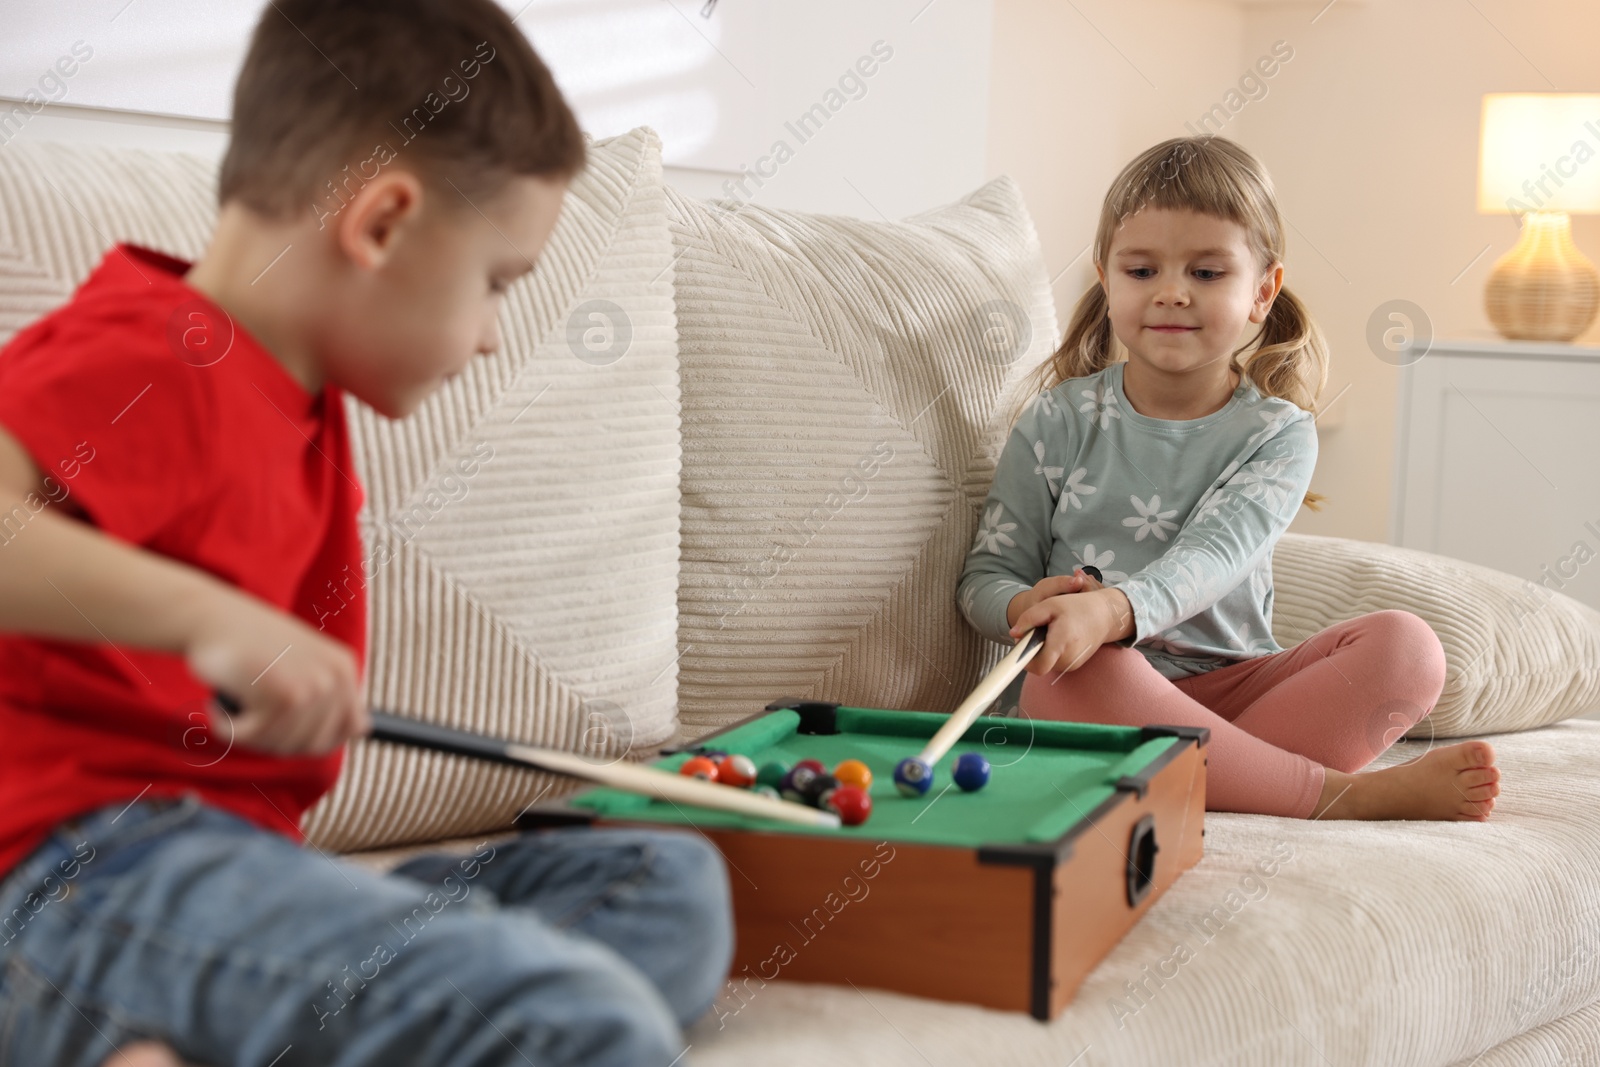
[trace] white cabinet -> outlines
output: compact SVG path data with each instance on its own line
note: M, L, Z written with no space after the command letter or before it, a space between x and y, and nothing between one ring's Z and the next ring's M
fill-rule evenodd
M1402 368L1397 411L1397 462L1391 510L1390 542L1489 566L1546 586L1600 609L1600 347L1528 342L1434 341L1424 356Z

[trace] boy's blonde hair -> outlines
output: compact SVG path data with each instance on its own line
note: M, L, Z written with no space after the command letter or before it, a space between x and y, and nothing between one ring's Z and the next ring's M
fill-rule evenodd
M1214 136L1172 138L1144 151L1119 173L1105 197L1093 245L1094 260L1105 270L1113 235L1122 222L1146 207L1193 211L1241 225L1259 271L1285 258L1285 224L1277 206L1271 179L1257 160L1234 141ZM1257 335L1232 354L1230 368L1251 379L1263 395L1280 397L1316 415L1318 398L1326 384L1329 353L1326 340L1300 299L1283 285ZM1118 360L1105 291L1097 281L1078 299L1061 346L1035 373L1035 386L1028 395L1053 388L1067 379L1089 375ZM1324 495L1307 491L1303 502L1316 511Z

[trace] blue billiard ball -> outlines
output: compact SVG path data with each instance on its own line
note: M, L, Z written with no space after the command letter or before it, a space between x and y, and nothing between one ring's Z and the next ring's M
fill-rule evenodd
M897 789L903 796L915 798L925 795L931 786L933 775L933 768L925 761L916 757L911 757L902 760L895 768L893 779Z
M953 772L953 778L958 787L967 792L974 792L983 788L990 780L991 768L989 763L980 753L970 752L964 754L957 759Z

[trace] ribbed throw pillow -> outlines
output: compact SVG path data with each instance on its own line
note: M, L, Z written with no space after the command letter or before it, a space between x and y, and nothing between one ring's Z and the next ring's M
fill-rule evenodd
M877 707L951 711L1002 652L964 622L953 596L1026 374L1053 351L1058 337L1049 280L1030 218L1014 181L1000 177L954 204L899 222L869 221L696 200L669 191L683 404L683 544L679 599L679 700L686 735L753 713L778 696L811 697Z
M1409 738L1453 737L1531 729L1600 707L1600 613L1565 595L1494 569L1418 550L1343 538L1285 533L1273 551L1273 637L1286 648L1337 622L1379 610L1402 609L1418 615L1435 631L1446 654L1446 683L1435 709L1405 735Z

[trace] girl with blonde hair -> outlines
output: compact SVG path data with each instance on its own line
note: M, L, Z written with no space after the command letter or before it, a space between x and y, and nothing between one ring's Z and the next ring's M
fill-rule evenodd
M1165 141L1137 156L1115 179L1102 207L1093 249L1098 281L1080 297L1059 350L1039 369L1037 394L1016 420L1002 454L956 594L964 616L983 635L1008 645L1040 625L1048 634L1016 693L1020 713L1035 718L1131 725L1183 725L1209 728L1208 809L1326 818L1484 820L1493 808L1499 777L1491 746L1480 740L1439 748L1398 766L1356 774L1430 711L1444 688L1445 654L1428 624L1410 611L1378 611L1336 624L1285 650L1271 636L1272 550L1302 504L1317 510L1322 497L1308 490L1317 455L1316 402L1327 378L1328 346L1303 302L1284 286L1285 227L1270 178L1254 157L1230 139L1185 137Z

